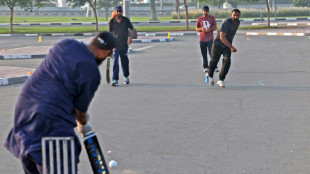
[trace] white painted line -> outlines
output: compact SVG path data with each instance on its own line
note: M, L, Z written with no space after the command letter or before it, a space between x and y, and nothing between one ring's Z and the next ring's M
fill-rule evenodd
M40 23L40 25L51 25L51 23Z
M156 36L156 34L154 33L148 33L150 34L145 34L145 36Z
M11 36L11 34L0 34L0 36Z
M254 32L247 32L246 35L258 35L258 33Z
M152 41L151 40L143 39L140 41L143 43L151 43Z
M243 19L243 21L254 21L254 19Z
M145 46L147 47L143 47L141 48L135 49L135 51L139 51L147 49L154 47L155 46Z
M93 23L91 22L83 22L80 24L85 25L91 25Z
M274 36L278 34L276 33L269 33L268 31L267 35L269 35Z
M292 36L292 33L285 33L282 35L288 36Z
M38 34L37 34L25 34L25 36L31 36L29 37L38 36Z
M297 20L297 18L286 18L286 20Z
M61 23L61 25L71 25L71 23Z
M108 24L108 22L98 22L99 25L104 24Z
M307 23L307 25L310 25L310 23ZM309 19L310 21L310 18Z
M297 26L297 23L287 23L287 26Z
M52 36L65 36L65 34L63 33L53 33Z
M171 36L183 36L185 34L183 33L170 33Z
M275 23L270 23L271 26L277 26L279 24Z
M82 35L87 36L92 36L94 34L90 33L85 33Z
M4 57L3 55L4 59L27 59L31 58L31 55L4 55Z
M0 86L3 85L8 85L9 83L8 84L8 79L6 78L0 78Z
M300 36L305 36L305 33L298 33L295 35Z

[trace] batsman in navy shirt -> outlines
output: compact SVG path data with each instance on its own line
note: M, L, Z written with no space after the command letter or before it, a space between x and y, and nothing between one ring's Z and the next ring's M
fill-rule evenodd
M98 66L106 57L111 56L113 50L116 45L116 39L110 32L100 32L88 45L72 39L66 39L55 45L49 52L41 64L35 71L31 77L25 83L19 95L15 110L14 125L9 134L5 143L5 147L14 155L21 160L25 173L42 173L42 164L41 137L75 137L75 143L76 171L80 153L81 146L74 130L78 123L82 125L86 125L86 113L90 103L100 83L101 79Z

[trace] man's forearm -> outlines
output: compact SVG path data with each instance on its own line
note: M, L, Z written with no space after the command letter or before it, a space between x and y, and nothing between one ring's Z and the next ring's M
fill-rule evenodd
M135 29L133 28L131 31L130 39L131 37L133 39L135 33Z
M85 125L87 122L87 113L85 112L81 112L76 108L75 107L76 118L75 116L76 122L77 120L80 124Z

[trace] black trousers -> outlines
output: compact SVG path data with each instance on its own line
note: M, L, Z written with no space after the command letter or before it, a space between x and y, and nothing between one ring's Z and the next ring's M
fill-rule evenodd
M200 42L200 46L201 52L203 59L203 67L204 69L209 68L208 63L208 52L211 57L211 51L213 40L212 40L208 42Z
M219 76L219 80L224 80L229 70L231 63L231 52L230 48L226 47L216 46L218 45L213 44L211 52L211 59L209 65L209 72L208 70L209 77L213 78L215 68L216 68L218 63L221 56L222 54L223 56L222 65L221 70Z

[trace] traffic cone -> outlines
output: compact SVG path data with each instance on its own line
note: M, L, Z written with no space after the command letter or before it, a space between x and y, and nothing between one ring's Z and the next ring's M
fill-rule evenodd
M7 51L7 49L5 48L1 51Z
M166 38L170 39L170 32L168 32L168 37Z
M42 38L40 34L39 36L39 38L38 42L42 42Z

